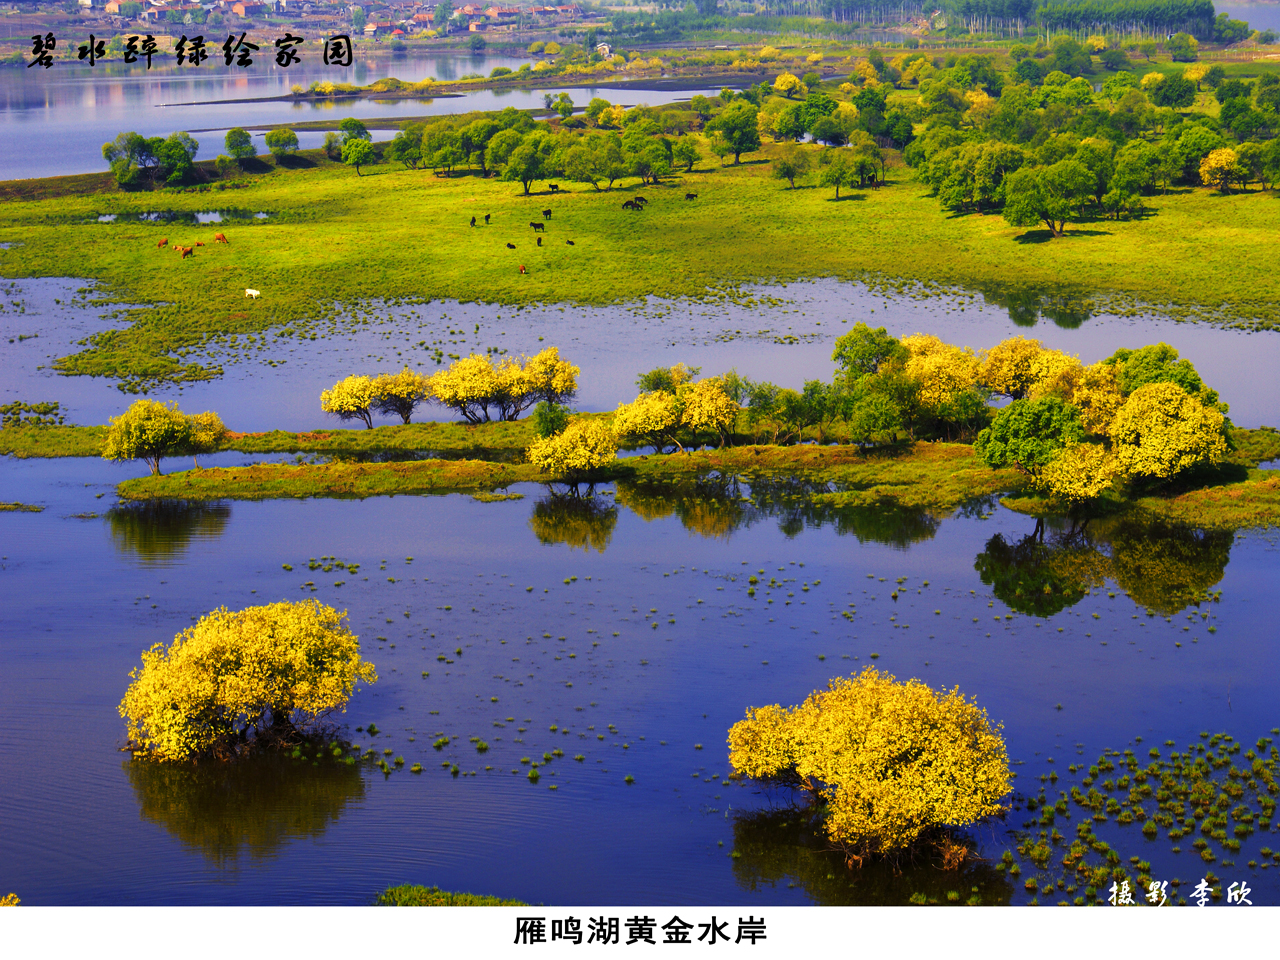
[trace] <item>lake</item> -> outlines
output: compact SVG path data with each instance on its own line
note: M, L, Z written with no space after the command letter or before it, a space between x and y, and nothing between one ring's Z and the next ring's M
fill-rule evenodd
M904 903L914 895L943 900L959 885L985 903L1028 903L1034 892L992 865L1019 842L1026 810L974 833L984 858L959 874L921 867L847 872L784 795L727 779L726 731L751 705L797 703L828 679L870 665L973 696L1004 727L1022 807L1048 775L1063 794L1101 751L1194 744L1211 730L1251 743L1277 723L1274 690L1280 671L1269 599L1277 571L1276 536L1100 522L1084 529L1032 520L984 499L950 516L890 507L839 509L814 505L809 486L727 476L667 489L607 484L588 501L561 498L537 484L514 486L524 500L484 504L464 495L290 502L116 505L113 484L146 468L91 460L0 460L0 500L43 504L42 514L0 513L0 761L13 773L1 785L0 859L27 904L368 903L384 886L408 881L546 903ZM225 356L226 378L173 393L189 410L212 406L237 428L324 426L315 393L358 361L393 369L428 318L463 351L494 340L526 352L551 343L583 367L582 406L602 410L633 396L636 371L681 360L789 383L830 374L830 341L849 315L980 347L1024 331L1090 359L1163 338L1181 347L1247 426L1273 417L1275 338L1157 320L1043 317L1029 330L979 295L917 300L876 296L856 285L823 281L745 292L740 303L651 302L616 308L510 310L476 304L429 304L356 338ZM116 708L141 653L212 609L311 597L345 610L381 680L356 694L343 721L362 748L405 758L404 769L275 761L238 769L161 767L128 760ZM80 422L97 422L128 404L109 384L34 370L102 321L98 309L70 305L80 281L24 281L6 290L5 329L41 332L2 353L9 395L66 401ZM1097 835L1164 878L1200 878L1197 852L1104 816ZM1248 880L1260 902L1276 902L1276 873L1256 863L1272 829L1252 830L1239 857L1214 868ZM1050 576L1053 603L1020 586ZM237 465L257 458L224 452L204 465ZM263 367L264 356L289 358L283 368ZM539 782L525 775L546 754Z
M19 179L106 170L100 147L126 129L148 136L165 136L176 131L191 131L201 146L198 159L210 159L222 153L225 130L235 126L300 122L351 117L364 119L437 115L475 110L543 109L543 92L560 93L561 87L478 91L460 96L426 99L381 101L358 99L299 102L221 103L217 101L286 96L294 84L330 81L365 85L387 76L413 83L428 77L449 81L470 73L490 73L495 67L517 68L530 60L504 57L418 54L359 59L349 68L323 67L317 52L307 50L302 62L286 69L262 62L241 70L207 62L196 68L174 66L170 56L148 71L142 64L56 65L49 69L0 68L0 179ZM660 103L718 93L719 87L693 90L572 88L566 90L581 107L598 94L617 104ZM299 131L299 142L303 148L320 147L325 133ZM374 131L375 140L391 139L395 131Z

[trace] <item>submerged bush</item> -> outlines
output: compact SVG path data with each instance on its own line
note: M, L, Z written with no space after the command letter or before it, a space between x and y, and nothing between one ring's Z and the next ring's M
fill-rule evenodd
M324 713L345 707L357 681L376 682L374 665L360 659L358 639L345 624L345 614L314 600L276 603L232 612L220 607L177 636L167 650L162 642L142 653L142 666L131 671L132 682L118 708L128 723L129 737L136 750L166 762L205 757L229 758L256 746L283 742Z
M1005 810L1000 801L1009 792L1011 779L1004 742L983 711L957 691L937 692L915 679L902 684L870 667L855 677L832 679L826 691L815 691L802 705L788 709L775 705L753 709L729 730L730 762L736 771L752 778L800 787L825 807L825 832L853 860L903 851L932 828L965 826Z

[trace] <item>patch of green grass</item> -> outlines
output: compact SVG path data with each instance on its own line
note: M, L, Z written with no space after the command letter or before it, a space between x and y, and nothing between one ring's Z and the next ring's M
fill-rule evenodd
M19 458L44 457L42 458L100 456L105 441L107 426L22 426L0 428L0 455L9 455Z
M374 902L375 906L527 906L526 902L491 896L457 892L444 891L436 887L426 887L419 885L404 884L390 887L380 893Z
M11 277L74 276L95 279L106 298L137 305L122 312L127 325L88 337L79 353L56 361L60 372L118 377L126 389L219 376L220 367L191 355L216 337L276 330L307 338L335 335L348 328L339 314L371 303L483 297L510 305L540 302L605 303L656 297L704 296L756 281L783 282L818 276L870 281L905 293L902 280L922 285L916 292L955 286L1007 286L1011 276L1027 287L1059 288L1064 277L1125 313L1137 300L1162 305L1178 315L1270 326L1280 319L1273 297L1280 273L1275 258L1237 256L1239 249L1264 249L1275 229L1276 197L1258 191L1222 196L1200 188L1147 199L1153 215L1140 220L1088 223L1051 242L990 215L949 216L900 164L889 169L889 185L833 200L832 191L806 185L791 191L769 176L768 160L779 147L770 144L737 167L705 159L694 172L642 188L652 202L641 216L620 209L634 184L609 192L563 182L561 193L524 196L518 185L466 174L444 179L389 163L367 167L364 175L318 157L253 178L231 194L237 207L271 212L269 220L203 226L95 222L99 214L168 209L193 213L220 204L208 194L172 191L127 193L91 179L77 181L87 192L49 197L36 184L23 187L0 211L0 274ZM535 246L527 225L548 202L556 212L542 247ZM161 237L185 246L206 240L188 261L155 246ZM491 226L471 229L470 216L491 213ZM211 243L218 225L231 243ZM431 270L422 270L423 249L431 250ZM285 336L269 338L267 349L290 342ZM263 291L260 300L245 299L248 287ZM373 322L363 309L353 323Z

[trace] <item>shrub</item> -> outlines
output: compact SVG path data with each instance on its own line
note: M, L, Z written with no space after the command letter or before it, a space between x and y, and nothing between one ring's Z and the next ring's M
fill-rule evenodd
M777 705L753 709L729 730L730 764L749 777L798 786L824 807L826 834L854 860L903 851L932 828L964 826L1002 812L1001 799L1009 792L1011 778L1003 740L982 711L957 690L940 694L917 680L900 683L868 666L859 676L831 680L826 691L815 691L801 706L785 709Z
M577 483L594 471L612 462L616 457L618 446L617 439L609 425L598 419L579 418L570 422L562 432L537 441L528 448L526 455L529 462L543 472L570 483Z
M374 666L360 659L358 638L346 627L345 614L314 600L283 602L231 612L222 606L177 636L167 650L162 642L142 653L142 666L129 674L133 680L119 706L120 715L128 720L129 737L137 749L161 761L180 761L201 757L228 758L260 744L280 743L327 711L344 708L357 681L376 682Z
M568 407L558 404L540 401L534 409L533 417L536 431L539 437L544 439L560 433L568 426L570 415Z

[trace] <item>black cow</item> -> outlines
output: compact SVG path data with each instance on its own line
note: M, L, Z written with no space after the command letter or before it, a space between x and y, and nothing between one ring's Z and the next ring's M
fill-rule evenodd
M643 205L648 203L648 201L645 197L638 196L633 199L637 203Z
M548 187L551 192L559 193L560 189L559 185L554 183L549 183Z
M633 200L628 200L621 205L624 210L640 211L643 208Z
M484 220L486 225L489 225L490 219L491 214L485 214L484 216Z
M566 244L569 245L575 245L573 240L566 240Z
M476 219L473 215L470 219L470 227L474 228L476 225Z
M545 229L543 222L530 222L530 226L534 229L535 232L543 232Z
M553 212L549 209L544 209L542 212L544 219L550 219Z
M513 250L516 249L515 245L509 242L507 244L506 242L506 247Z
M686 193L684 199L687 201L696 200L698 196L696 193Z
M542 239L544 239L540 236L536 238L537 246L542 246Z

